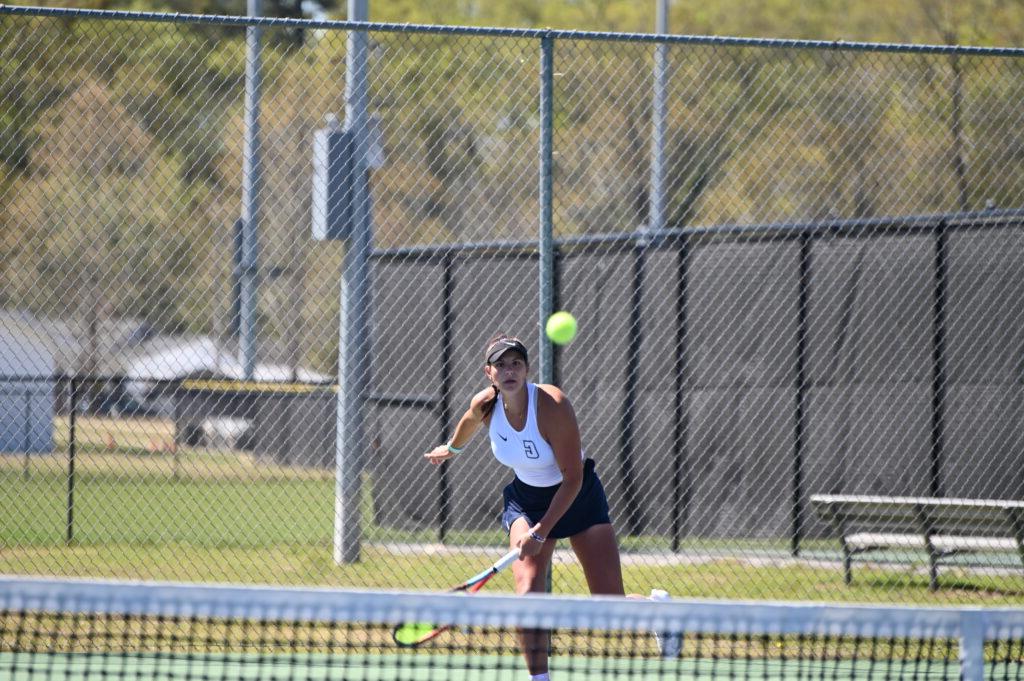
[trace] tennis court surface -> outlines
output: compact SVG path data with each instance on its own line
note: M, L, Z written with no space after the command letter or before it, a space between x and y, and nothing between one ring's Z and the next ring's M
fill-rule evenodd
M521 627L551 630L551 679L815 679L819 678L1024 679L1024 612L1013 609L879 607L718 601L664 601L574 597L392 593L323 589L0 578L0 678L21 681L44 679L288 680L383 679L528 679L516 634ZM412 621L453 626L421 647L403 648L394 643L391 633L397 624ZM676 643L679 655L664 655Z

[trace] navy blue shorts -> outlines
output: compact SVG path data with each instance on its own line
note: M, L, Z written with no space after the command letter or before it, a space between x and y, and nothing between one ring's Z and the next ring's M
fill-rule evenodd
M584 461L584 472L582 485L579 493L569 508L548 534L548 538L566 538L577 534L595 525L610 523L609 508L604 489L595 471L595 462L589 458ZM547 510L554 495L561 485L539 487L531 486L516 478L503 489L504 506L502 523L506 533L510 532L511 526L519 517L525 518L531 527L540 521Z

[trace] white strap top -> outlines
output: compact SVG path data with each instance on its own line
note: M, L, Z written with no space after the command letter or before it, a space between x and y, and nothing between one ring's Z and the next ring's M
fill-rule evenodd
M491 416L489 430L492 451L499 462L513 469L517 478L528 485L542 487L557 485L562 482L562 475L550 444L541 436L537 423L537 384L527 383L528 402L526 423L522 431L514 430L507 420L501 395L497 396L497 402Z

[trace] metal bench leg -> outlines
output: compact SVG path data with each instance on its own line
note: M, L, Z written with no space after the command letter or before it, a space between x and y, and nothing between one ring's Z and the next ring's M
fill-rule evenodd
M843 576L845 585L850 585L852 581L852 552L849 547L846 540L847 532L847 524L843 515L829 506L826 510L825 515L834 527L838 535L841 545L843 553Z
M1023 567L1024 567L1024 514L1018 511L1008 509L1006 512L1013 530L1015 539L1017 544L1017 551Z
M934 592L938 590L938 552L932 542L932 537L934 533L934 525L928 515L924 507L920 505L915 505L915 512L920 530L924 538L929 560L929 589Z

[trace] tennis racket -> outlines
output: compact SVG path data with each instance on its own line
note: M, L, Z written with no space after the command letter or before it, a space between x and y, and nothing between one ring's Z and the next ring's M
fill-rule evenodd
M416 647L432 639L451 628L452 625L439 625L427 622L400 623L392 632L394 642L403 647ZM519 549L513 549L487 569L450 590L452 592L476 593L493 577L519 557Z

